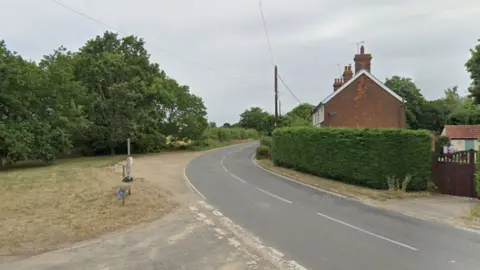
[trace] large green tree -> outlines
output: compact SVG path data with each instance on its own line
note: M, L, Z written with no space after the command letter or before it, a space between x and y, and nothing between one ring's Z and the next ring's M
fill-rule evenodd
M469 90L470 94L474 99L477 104L480 104L480 43L470 50L471 54L470 59L466 62L465 67L466 65L467 70L470 74L470 77L472 81ZM480 38L478 41L480 42Z

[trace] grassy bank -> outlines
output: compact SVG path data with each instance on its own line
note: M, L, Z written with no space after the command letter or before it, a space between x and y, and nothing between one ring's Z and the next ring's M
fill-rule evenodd
M410 198L428 196L428 192L407 192L383 190L372 189L368 188L344 183L316 176L277 166L270 160L264 159L257 160L258 164L268 170L270 170L279 174L296 180L305 184L324 189L330 191L365 200L370 200L383 201L391 199L395 199Z
M144 179L137 179L134 185L133 195L128 197L124 206L114 192L119 186L122 175L122 169L119 163L124 160L126 156L103 156L66 159L59 159L53 164L48 166L43 164L27 162L17 164L13 167L0 171L0 223L0 256L23 255L30 255L58 248L74 242L91 238L107 232L131 226L135 224L158 219L176 207L177 203L171 200L171 195L160 186ZM248 140L236 140L206 145L188 146L184 149L179 151L200 151L250 141Z

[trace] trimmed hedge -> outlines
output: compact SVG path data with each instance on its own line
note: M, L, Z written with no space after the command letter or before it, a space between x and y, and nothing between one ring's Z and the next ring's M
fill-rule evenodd
M427 182L431 177L431 149L432 141L428 131L399 129L369 129L335 128L290 127L275 130L273 134L272 159L275 164L352 184L360 185L380 189L387 189L387 176L394 176L401 181L409 174L413 177L408 187L409 190L426 190Z
M272 138L267 136L265 136L260 140L260 144L265 146L270 147L272 146Z
M243 139L257 139L260 135L257 131L253 129L235 128L207 128L202 135L202 140L210 139L222 142L227 141Z
M270 148L268 146L264 145L260 145L256 150L256 159L268 159L270 155Z

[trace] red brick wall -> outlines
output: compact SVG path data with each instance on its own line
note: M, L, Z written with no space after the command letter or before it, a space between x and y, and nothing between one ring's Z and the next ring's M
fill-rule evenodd
M402 102L391 95L372 80L367 75L362 75L328 102L325 107L325 120L326 126L335 127L356 127L379 128L406 128L406 119L405 110ZM332 116L330 113L334 113Z

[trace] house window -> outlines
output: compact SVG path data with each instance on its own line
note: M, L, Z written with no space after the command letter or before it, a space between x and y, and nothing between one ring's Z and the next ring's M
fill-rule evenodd
M473 140L465 140L465 150L471 150L475 149L475 141Z

